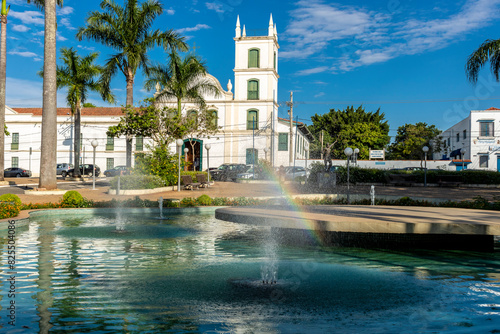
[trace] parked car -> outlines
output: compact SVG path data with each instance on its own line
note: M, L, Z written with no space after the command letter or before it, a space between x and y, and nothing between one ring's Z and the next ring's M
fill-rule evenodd
M125 166L115 166L114 168L110 169L104 171L104 175L107 177L113 177L119 175L126 175L130 174L130 169Z
M242 173L237 174L237 179L260 179L260 177L261 177L259 168L256 165L255 172L254 174L254 169L255 168L251 167L244 172Z
M219 168L211 174L213 179L215 180L226 181L231 180L235 181L237 179L237 175L246 171L249 167L243 164L224 164L220 166L219 167Z
M92 176L94 167L92 164L85 164L79 166L81 176L82 175ZM100 175L100 168L97 166L95 166L95 173L96 177ZM70 169L67 174L71 177L75 176L74 175L74 169Z
M62 175L64 178L67 175L69 170L74 168L74 166L73 164L65 163L58 163L56 169L56 174L58 175Z
M310 172L303 167L299 166L292 167L294 166L290 167L286 170L285 177L286 180L293 180L298 177L304 177L302 176L308 177Z
M4 177L31 177L32 174L30 170L25 169L16 167L12 167L4 170Z

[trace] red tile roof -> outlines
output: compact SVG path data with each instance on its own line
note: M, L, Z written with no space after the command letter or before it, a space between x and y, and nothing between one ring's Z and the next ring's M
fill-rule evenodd
M123 116L122 107L97 107L95 108L82 108L82 116ZM10 108L19 113L32 114L38 116L42 116L42 108ZM71 108L57 108L57 115L60 116L71 115Z
M500 110L499 108L492 107L487 109L485 110Z

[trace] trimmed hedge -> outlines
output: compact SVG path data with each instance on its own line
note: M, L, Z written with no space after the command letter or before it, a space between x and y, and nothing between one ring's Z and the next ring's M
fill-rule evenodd
M152 175L137 175L131 174L133 175L128 175L120 176L120 190L143 189L152 189L156 188L165 187L166 185L165 181L158 176ZM110 180L111 189L116 189L118 182L118 176L117 176Z

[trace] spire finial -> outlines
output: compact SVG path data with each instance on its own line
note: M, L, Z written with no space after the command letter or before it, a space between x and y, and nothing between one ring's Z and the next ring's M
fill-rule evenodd
M271 12L270 18L268 32L268 36L272 36L274 35L274 31L272 14Z
M240 21L239 15L238 14L237 19L235 33L235 37L238 38L242 37L241 36Z
M246 37L246 28L244 24L243 27L242 37Z

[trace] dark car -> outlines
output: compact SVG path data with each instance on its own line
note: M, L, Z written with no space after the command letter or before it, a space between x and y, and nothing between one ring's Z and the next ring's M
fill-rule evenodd
M222 164L217 170L217 174L212 173L213 177L215 180L226 181L230 180L234 181L237 179L237 175L244 172L249 169L249 166L248 166L244 164Z
M119 175L126 175L130 174L130 169L125 166L115 166L114 168L110 169L104 171L104 175L107 177L113 177Z
M94 167L92 164L85 164L79 166L81 176L82 175L92 176ZM97 166L95 166L95 175L96 177L100 175L100 168ZM70 169L67 174L71 177L75 176L74 175L74 169Z
M30 171L26 169L14 167L12 167L4 170L4 177L31 177L32 174L31 171Z

